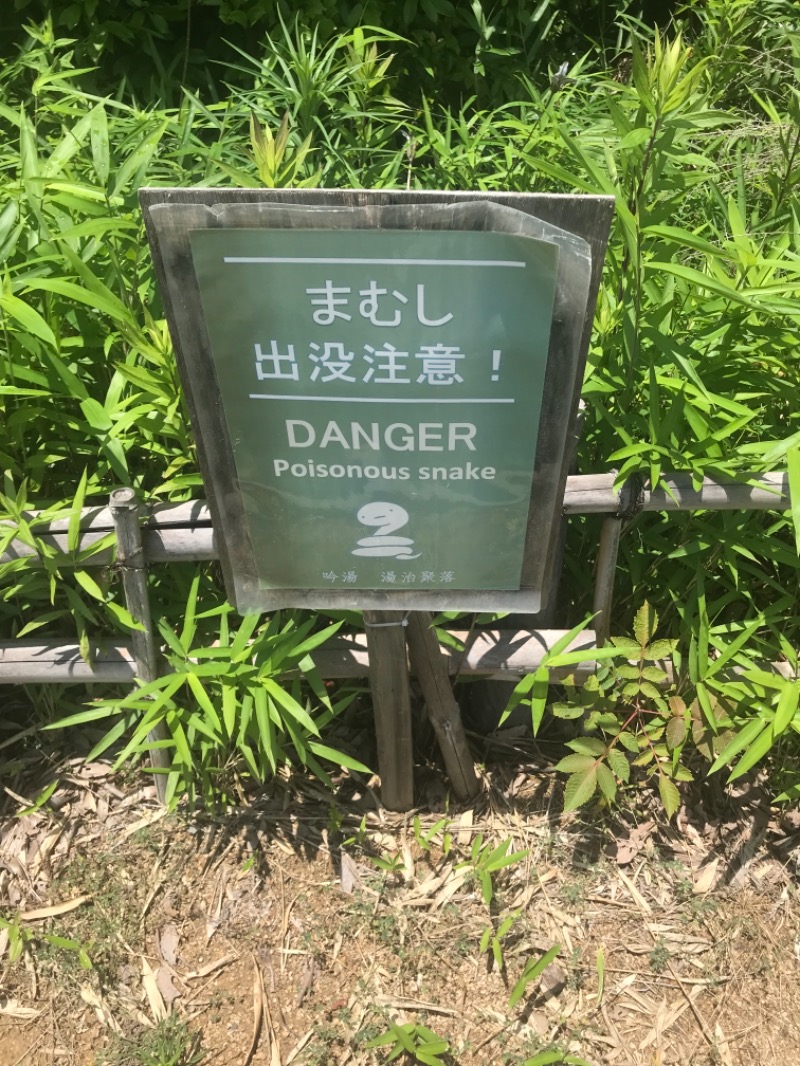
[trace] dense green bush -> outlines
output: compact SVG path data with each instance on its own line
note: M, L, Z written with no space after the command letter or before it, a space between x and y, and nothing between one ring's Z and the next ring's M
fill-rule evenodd
M90 82L101 95L121 88L143 100L169 105L179 101L181 86L208 94L213 100L224 97L227 84L243 84L233 49L259 59L286 26L300 26L327 42L360 26L379 26L397 38L397 70L403 96L422 91L453 107L473 97L483 106L495 106L516 98L520 74L548 79L548 71L593 50L610 63L621 43L614 8L601 0L507 0L459 2L455 0L360 0L307 0L297 3L250 0L105 0L75 0L72 4L47 0L13 0L0 15L0 38L19 39L22 21L39 24L50 18L57 36L74 38L77 66L100 66ZM624 3L630 14L652 21L669 19L673 3Z
M561 6L540 54L492 55L514 75L465 95L476 51L431 45L425 61L450 84L457 106L432 97L409 78L411 49L395 35L404 26L333 33L349 16L343 4L320 31L271 23L269 46L252 55L232 53L235 76L177 95L188 56L158 42L176 40L180 4L142 5L140 43L161 57L152 71L167 107L148 102L148 86L114 82L118 55L135 65L111 4L80 48L94 48L100 71L83 70L71 29L92 14L90 3L58 8L61 24L32 27L0 74L0 251L4 340L0 447L6 479L0 506L32 538L20 514L26 505L62 508L103 499L116 484L132 484L150 499L185 499L203 492L135 198L138 185L315 184L327 186L578 191L612 194L618 206L585 381L586 423L579 459L582 471L640 472L656 483L664 470L689 470L697 477L783 468L800 482L799 334L800 224L795 190L800 162L800 42L795 5L786 0L709 0L664 34L626 16L554 80L544 74L561 66L560 33L577 42L571 9ZM679 752L694 739L730 762L738 753L735 736L793 755L797 683L764 673L756 664L779 659L797 671L797 527L790 514L643 515L624 538L614 627L623 632L646 598L659 613L663 635L675 641L682 705L633 705L649 756L661 775L677 773ZM77 628L82 639L126 623L110 573L63 570L50 558L44 570L16 562L3 575L0 623L4 636ZM196 578L173 567L153 576L164 632L175 628L191 593L195 649L210 646L226 616L212 567ZM243 756L234 718L215 740L184 685L161 704L168 726L206 737L204 773ZM598 524L587 518L570 523L562 623L574 623L585 611ZM277 171L259 170L250 143L251 115L274 132L288 113L290 140ZM467 23L430 0L424 16L456 41ZM219 16L248 25L254 6L221 5ZM285 714L270 703L260 727L285 729ZM332 711L318 689L305 699L326 721ZM505 35L524 5L500 4ZM290 613L284 621L305 642L304 619ZM722 667L736 663L745 673L732 682ZM669 716L685 720L665 740ZM409 4L401 17L420 27ZM119 709L121 733L132 712Z

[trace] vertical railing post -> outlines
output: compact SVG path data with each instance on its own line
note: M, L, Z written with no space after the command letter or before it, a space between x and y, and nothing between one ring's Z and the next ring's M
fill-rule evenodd
M413 756L409 673L404 629L408 621L402 612L364 610L364 619L369 657L369 674L378 749L378 767L381 780L381 799L384 806L390 810L405 811L412 807L414 798Z
M155 640L147 586L147 577L139 519L138 500L133 489L125 487L113 490L110 496L109 507L114 524L117 544L116 563L121 574L127 609L135 621L142 626L142 630L131 630L131 642L138 676L144 684L155 680L158 675L158 651ZM159 771L170 767L169 752L163 748L153 748L150 752L151 766ZM165 802L167 780L165 773L155 773L154 777L157 796L160 802ZM148 735L148 741L155 742L168 739L169 735L163 723L159 723Z
M607 643L610 635L611 615L615 575L623 527L623 523L632 521L642 510L645 498L643 481L640 475L632 474L620 488L618 509L614 515L604 520L601 529L595 580L593 608L597 647L602 647Z
M611 615L615 575L622 530L622 521L616 517L604 519L601 528L595 578L593 606L594 617L593 624L595 630L597 647L602 647L607 643L610 635Z

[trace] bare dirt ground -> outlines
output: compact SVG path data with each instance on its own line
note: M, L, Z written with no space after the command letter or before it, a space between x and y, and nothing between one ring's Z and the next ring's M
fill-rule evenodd
M450 1046L431 1061L459 1065L587 1062L593 1066L796 1066L800 1059L800 904L798 897L799 818L771 810L755 782L736 795L692 793L671 825L641 792L637 808L561 817L558 779L545 759L513 746L486 758L483 797L470 809L449 803L441 778L426 770L417 784L426 806L406 816L382 810L372 783L341 777L335 795L301 774L288 774L225 815L163 813L144 776L115 777L106 763L43 760L38 778L28 770L6 787L0 821L0 913L9 921L0 936L0 1066L188 1066L202 1051L209 1066L338 1066L387 1063L393 1045L367 1047L394 1024L424 1025ZM510 995L528 965L556 945L560 953L509 1008ZM41 810L20 814L55 776L60 784ZM170 1033L171 1017L186 1038L153 1053L153 1037ZM506 866L491 869L495 848L525 853ZM78 945L93 964L83 969ZM10 960L21 937L22 954Z

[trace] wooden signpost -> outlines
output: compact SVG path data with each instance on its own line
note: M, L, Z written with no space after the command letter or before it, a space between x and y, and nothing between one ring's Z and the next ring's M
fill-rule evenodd
M143 189L140 194L157 274L195 433L228 594L242 613L291 606L364 611L384 805L399 810L414 805L409 669L417 676L456 797L469 800L479 787L432 620L432 611L540 612L552 598L557 579L561 510L578 398L613 205L608 197L304 190Z

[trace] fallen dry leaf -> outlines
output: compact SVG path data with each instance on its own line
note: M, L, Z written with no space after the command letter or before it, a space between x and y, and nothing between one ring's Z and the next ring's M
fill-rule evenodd
M335 936L330 959L331 964L335 962L341 950L344 940L343 935L338 931Z
M315 976L315 965L312 957L308 962L303 975L297 996L295 1006L299 1008L312 988Z
M618 865L628 865L639 853L651 835L655 825L654 821L649 820L631 828L626 838L619 840L616 844L616 851L614 858Z
M155 973L156 984L159 992L166 1006L171 1009L172 1005L176 999L180 998L183 994L174 984L172 979L173 975L171 969L167 966L162 966L157 969Z
M289 1066L305 1047L316 1032L316 1028L311 1028L302 1036L288 1054L285 1062L285 1066Z
M159 989L155 974L147 959L142 956L142 981L144 989L153 1018L157 1022L167 1017L168 1011Z
M340 858L340 879L342 890L350 895L357 889L362 887L362 882L359 873L357 865L354 861L346 852L342 851Z
M169 966L174 967L177 965L177 953L180 937L177 927L171 923L165 926L162 930L159 939L159 948L162 958Z
M712 887L715 881L720 861L719 857L716 857L699 871L693 883L693 893L696 895L702 895L707 893Z
M0 998L0 1015L20 1019L28 1019L36 1017L40 1015L42 1011L29 1007L21 1006L17 999L12 999Z
M458 1010L431 1002L401 997L380 995L376 995L373 1000L376 1005L404 1011L434 1013L447 1016L458 1017Z
M203 978L235 961L239 956L232 954L220 958L211 962L192 972L184 975L184 980L193 980Z
M715 1045L714 1049L719 1057L721 1066L734 1066L733 1060L727 1038L719 1023L717 1023L714 1031Z
M161 808L161 809L149 812L133 823L122 830L121 835L122 839L126 839L143 829L157 822L167 814L167 808Z
M463 812L459 820L459 828L457 836L457 842L460 847L466 847L470 842L472 835L472 829L474 822L474 811L470 808Z
M253 989L253 1028L250 1045L242 1066L249 1066L257 1048L264 1018L264 990L257 961L253 955L254 978Z
M556 963L551 963L542 974L540 984L540 994L543 998L547 999L559 996L566 986L567 977L565 971Z
M19 918L24 921L32 921L41 920L67 913L79 907L91 899L91 895L86 894L75 898L73 900L43 908L39 908L21 913Z
M618 876L627 889L631 896L638 905L642 911L648 915L652 913L652 909L649 903L644 898L638 890L630 878L629 878L619 869Z
M117 1034L121 1033L121 1028L114 1018L106 1003L102 999L89 984L85 984L80 987L80 996L83 1001L94 1010L96 1016L102 1025L110 1029Z

